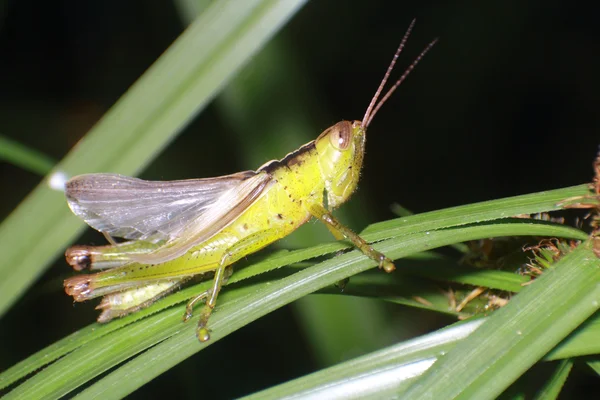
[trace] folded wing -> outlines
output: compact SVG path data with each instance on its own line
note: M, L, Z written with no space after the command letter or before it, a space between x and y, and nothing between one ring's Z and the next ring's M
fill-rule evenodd
M235 220L240 213L258 199L270 181L270 176L263 172L246 171L222 177L173 181L150 181L114 174L88 174L75 177L68 181L66 187L66 194L69 206L74 213L95 229L114 237L136 240L143 240L155 243L165 241L166 243L154 252L134 257L136 261L158 263L181 256L192 246L208 239Z

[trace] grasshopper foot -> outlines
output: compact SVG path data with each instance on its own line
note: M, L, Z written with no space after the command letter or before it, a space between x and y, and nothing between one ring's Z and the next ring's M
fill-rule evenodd
M379 269L383 269L385 272L390 273L395 270L395 266L392 260L383 254L377 251L370 246L369 245L367 251L362 251L374 260L378 262Z
M210 340L210 334L208 329L206 328L200 328L202 329L198 329L196 333L197 337L200 342L206 342Z
M206 326L207 326L208 320L212 312L213 308L210 304L206 304L203 309L200 316L196 333L197 337L200 342L205 342L210 339L210 335L209 330Z
M387 257L383 255L380 256L379 264L379 268L384 270L385 272L390 273L394 271L395 270L395 266L392 260Z
M183 316L183 321L184 323L188 321L192 317L193 313L191 307L189 310L187 306Z

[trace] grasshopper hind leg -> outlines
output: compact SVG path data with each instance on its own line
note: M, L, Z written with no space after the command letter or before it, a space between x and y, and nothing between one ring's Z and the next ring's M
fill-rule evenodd
M223 266L223 262L221 266L215 272L215 276L213 280L213 287L197 296L187 304L184 319L185 320L189 319L192 315L192 309L194 304L201 300L206 299L206 302L201 312L196 332L198 339L202 342L207 342L210 338L209 329L206 327L211 314L216 304L216 300L222 286L226 282L226 278L230 276L232 272L232 266Z
M213 293L218 293L222 285L226 283L228 279L233 273L233 269L231 265L225 267L219 267L215 272L215 276L213 280L213 287L201 293L193 298L187 303L185 313L183 319L185 323L192 317L193 313L193 309L196 304L204 300L209 299L215 297L215 299L211 302L216 303L216 296L213 296ZM222 274L224 276L222 278L218 275ZM214 290L216 286L218 290ZM208 305L210 301L207 301L207 305ZM222 283L218 284L219 280Z
M273 238L278 238L284 235L276 229L270 229L254 233L236 243L226 250L221 258L218 269L216 269L212 287L208 290L198 295L188 302L184 316L184 322L191 318L194 305L203 300L207 300L201 312L196 332L198 339L202 342L206 342L211 338L207 324L210 316L216 304L217 297L222 286L232 273L232 269L231 265L243 257L264 247L273 241Z
M97 319L99 323L104 323L116 318L124 316L147 307L163 297L171 293L179 288L183 284L191 278L189 277L170 279L147 284L116 292L105 295L100 303L95 309L103 310Z

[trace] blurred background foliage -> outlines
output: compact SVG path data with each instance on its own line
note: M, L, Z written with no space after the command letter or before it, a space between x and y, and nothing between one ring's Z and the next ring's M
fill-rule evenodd
M417 212L588 182L599 140L600 120L597 97L600 91L597 14L570 2L510 1L499 2L449 1L392 2L380 0L366 2L310 1L142 174L142 178L163 180L216 176L257 167L270 159L283 157L340 119L360 119L409 21L416 16L417 25L400 61L400 68L409 64L429 41L438 36L441 40L379 114L370 128L364 172L358 194L341 210L340 218L358 231L369 223L392 217L390 206L395 201ZM74 2L10 1L0 2L0 135L45 154L44 160L60 160L184 29L193 18L193 1ZM363 299L315 295L273 313L222 340L134 393L132 397L179 395L229 398L256 391L435 328L449 321L447 317ZM60 258L1 319L0 371L96 319L93 303L74 306L61 289L61 281L72 273ZM41 180L40 174L0 160L0 217L5 218ZM331 239L325 229L311 223L277 246L293 248ZM104 243L101 235L87 230L78 243ZM236 385L226 384L235 377Z

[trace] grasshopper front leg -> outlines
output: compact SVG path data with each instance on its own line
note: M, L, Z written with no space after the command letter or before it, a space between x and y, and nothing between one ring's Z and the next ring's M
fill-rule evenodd
M355 247L359 249L364 254L378 263L380 269L382 269L389 273L395 270L395 267L392 260L387 257L383 254L373 249L373 247L357 234L341 223L322 205L317 203L313 203L308 207L309 211L314 217L323 222L336 238L342 236L353 243Z

